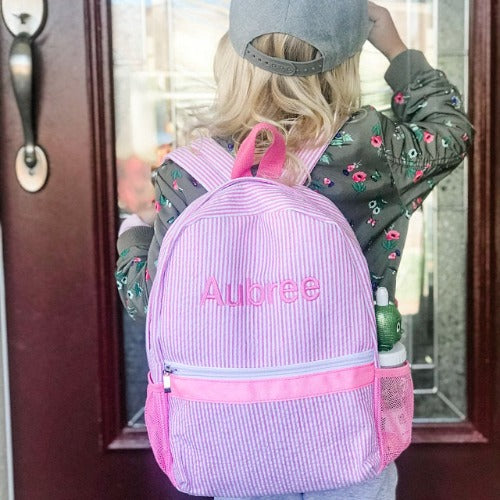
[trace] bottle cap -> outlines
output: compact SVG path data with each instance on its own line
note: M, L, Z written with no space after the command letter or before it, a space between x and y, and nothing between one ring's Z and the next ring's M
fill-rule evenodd
M376 303L379 306L387 306L389 303L389 297L387 288L383 287L379 287L376 291L375 297Z
M396 342L393 348L389 351L379 352L379 356L380 366L383 368L402 366L406 360L406 349L404 345L400 342Z

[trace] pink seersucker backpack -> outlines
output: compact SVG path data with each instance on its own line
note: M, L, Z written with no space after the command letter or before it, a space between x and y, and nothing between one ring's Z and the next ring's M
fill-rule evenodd
M146 338L150 372L145 417L150 441L158 464L178 489L191 495L237 497L329 490L374 478L410 444L413 405L410 365L389 369L379 369L373 300L367 265L356 237L343 215L327 198L301 185L290 187L274 180L281 175L285 157L284 137L270 124L257 125L241 146L236 161L212 139L202 139L189 148L180 148L169 155L209 191L183 211L164 238L149 301ZM265 129L273 134L273 142L262 158L255 178L251 173L257 134ZM300 152L299 157L312 170L325 148Z

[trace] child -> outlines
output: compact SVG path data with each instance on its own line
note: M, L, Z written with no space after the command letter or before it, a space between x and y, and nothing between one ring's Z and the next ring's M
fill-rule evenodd
M407 49L401 40L388 11L366 0L348 0L309 2L305 0L284 1L232 0L230 30L221 40L215 59L215 73L218 92L212 115L206 122L209 134L233 155L255 124L265 122L274 124L285 134L287 145L287 160L283 182L293 184L305 168L293 153L303 148L325 144L325 151L311 173L308 186L330 199L338 206L353 228L367 260L373 287L385 286L394 301L395 280L411 213L416 210L435 185L464 159L473 132L463 110L461 97L442 72L432 69L421 52ZM131 316L145 316L159 250L165 233L185 207L207 191L179 166L167 159L155 177L155 207L130 217L123 223L118 240L117 280L122 300ZM366 38L392 62L385 77L394 91L392 106L396 122L370 107L360 108L359 53ZM384 499L394 498L397 474L394 465L386 468L379 477L362 484L328 492L278 497L285 499L341 498Z

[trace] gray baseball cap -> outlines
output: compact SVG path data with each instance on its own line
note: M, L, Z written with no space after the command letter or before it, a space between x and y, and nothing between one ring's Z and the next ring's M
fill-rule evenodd
M231 0L229 36L233 46L238 54L260 68L282 75L306 76L327 71L337 66L360 50L367 39L372 26L368 16L368 0ZM271 33L280 33L292 35L310 44L318 50L318 58L309 62L297 62L271 57L254 48L251 41L260 36Z

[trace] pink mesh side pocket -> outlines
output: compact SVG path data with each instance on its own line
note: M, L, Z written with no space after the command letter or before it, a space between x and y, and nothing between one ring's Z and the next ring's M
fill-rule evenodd
M164 391L162 384L153 384L150 377L147 389L147 395L145 407L145 421L149 439L153 453L158 464L164 473L168 475L173 483L172 472L172 458L169 440L169 396Z
M383 468L398 457L409 445L411 441L413 411L414 407L413 388L410 366L407 362L404 366L396 368L380 368L376 370L376 409L378 416L379 443L381 452L381 468Z

